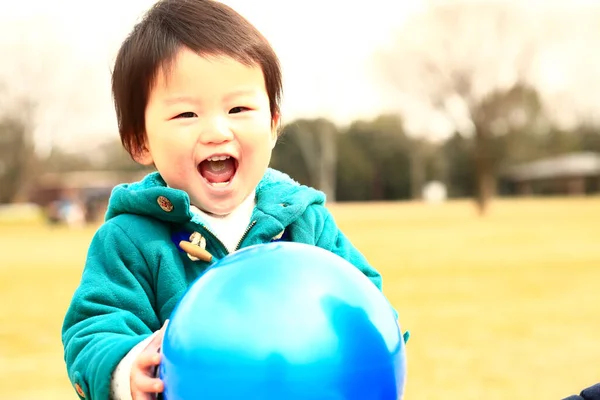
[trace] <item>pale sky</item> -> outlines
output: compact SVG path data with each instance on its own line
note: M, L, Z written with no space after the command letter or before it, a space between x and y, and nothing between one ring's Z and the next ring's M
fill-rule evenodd
M121 42L137 20L154 0L107 0L96 2L76 0L0 0L0 50L4 53L0 65L0 82L10 81L9 93L29 93L40 99L38 138L41 148L50 143L71 146L87 146L97 141L117 137L113 106L110 94L110 73L114 56ZM371 54L391 39L393 30L422 6L422 0L344 2L336 0L306 0L299 2L276 0L223 0L251 21L271 41L282 63L284 78L283 122L300 117L325 116L342 125L360 118L371 118L388 109L391 103L380 92L381 82L376 80L377 72L371 64Z
M409 30L402 33L403 40L416 43L418 51L428 52L425 38L448 34L438 28L439 21L418 20L419 14L431 4L458 0L370 0L366 2L333 0L222 0L246 17L270 40L281 60L284 76L283 123L302 117L327 117L342 126L359 119L368 119L385 112L402 112L409 134L427 134L438 138L453 131L454 125L444 113L436 112L427 99L421 104L418 96L403 99L375 65L373 54L391 44L396 31L414 22ZM36 139L39 150L55 145L73 148L89 147L100 141L118 138L110 87L110 73L117 48L135 23L155 0L107 0L95 2L80 0L0 0L0 112L10 109L17 94L29 95L38 102ZM532 65L531 80L548 104L549 115L564 126L579 121L582 115L600 116L600 103L595 99L600 89L600 56L596 49L600 36L600 2L592 0L503 0L529 9L529 17L519 23L512 19L511 32L518 38L538 31L540 47ZM511 58L493 53L499 49L490 44L491 37L483 37L489 24L478 15L458 26L470 29L447 39L451 42L467 41L468 46L459 46L446 62L472 63L477 60L492 63L483 65L477 78L490 91L498 84L499 71L495 57L509 64ZM426 96L426 83L418 73L409 72L411 57L401 56L393 67L409 80L419 95ZM444 54L444 42L436 39L439 53ZM492 4L492 0L479 0L480 4ZM513 48L506 39L499 44Z

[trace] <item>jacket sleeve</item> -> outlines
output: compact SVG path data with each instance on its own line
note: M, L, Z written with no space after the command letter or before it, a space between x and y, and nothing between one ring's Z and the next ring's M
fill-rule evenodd
M92 240L80 284L75 292L65 317L62 330L62 340L64 348L64 355L69 378L80 398L96 400L105 400L109 399L112 372L127 353L138 343L160 328L160 323L153 309L153 280L146 260L131 240L113 220L101 227Z
M132 400L130 380L131 368L136 357L141 354L158 332L154 332L153 334L137 344L121 360L113 372L111 380L111 393L110 398L113 400Z
M316 245L330 251L347 260L356 267L382 292L382 278L379 272L373 267L369 263L364 256L351 242L338 227L331 213L324 207L321 208L324 218L317 218L317 220L321 219L322 223L317 223L317 229L321 226L322 228L320 232L317 232L317 238ZM396 310L392 307L395 316L398 317Z

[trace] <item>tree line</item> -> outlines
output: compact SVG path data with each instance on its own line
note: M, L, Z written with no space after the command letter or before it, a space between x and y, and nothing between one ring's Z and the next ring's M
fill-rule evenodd
M371 120L358 120L345 127L341 127L324 118L295 120L285 125L273 154L271 166L289 174L300 183L316 187L326 192L331 201L387 201L416 199L420 198L423 185L431 180L445 183L450 198L474 198L477 194L477 139L457 132L444 141L436 142L407 134L402 118L397 115L382 115ZM0 204L24 199L23 189L31 188L43 173L95 170L128 172L143 169L132 161L117 139L98 148L93 155L87 154L67 153L57 148L44 158L37 156L31 139L31 128L21 119L12 116L0 119ZM511 165L575 151L587 151L600 152L600 132L596 127L583 125L569 131L550 126L542 132L523 124L491 136L486 150L496 195L512 195L511 191L502 181L502 170Z

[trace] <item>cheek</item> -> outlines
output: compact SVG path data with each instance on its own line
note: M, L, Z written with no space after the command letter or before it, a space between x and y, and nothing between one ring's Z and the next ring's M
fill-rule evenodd
M241 140L240 140L243 153L248 156L249 155L258 158L270 157L275 142L271 133L268 129L262 129L253 132L249 135L247 135Z
M189 153L193 148L195 141L192 136L192 132L190 127L178 127L174 128L157 130L149 134L149 144L152 151L162 153L163 157L168 157L175 158L185 153Z
M159 160L156 161L155 165L157 169L166 180L169 185L178 187L180 185L177 183L186 180L190 173L190 171L196 166L192 166L188 163L183 163L181 159L176 158L172 158L163 154L163 157Z
M172 135L165 135L155 136L154 140L150 141L150 147L157 169L162 170L161 172L172 171L181 171L185 169L196 168L190 164L194 147L185 141L183 136L179 136L173 133Z
M157 161L156 167L167 184L170 187L183 190L187 190L192 180L198 176L197 167L192 163L184 161L180 159L166 157L161 160L160 165Z
M239 123L236 130L239 137L247 142L253 143L257 146L262 146L266 143L271 144L273 137L272 121L269 115L265 114L255 118L249 119L245 121L239 121Z

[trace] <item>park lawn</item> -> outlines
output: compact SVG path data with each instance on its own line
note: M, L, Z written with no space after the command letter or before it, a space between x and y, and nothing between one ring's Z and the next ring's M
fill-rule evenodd
M381 272L384 278L384 291L399 312L402 328L410 330L412 336L407 346L408 368L406 400L445 399L560 399L600 380L597 368L600 356L600 197L574 199L497 200L486 218L478 218L470 202L456 201L434 207L416 203L340 204L331 206L338 223L353 242ZM66 377L60 340L60 330L65 310L78 282L93 228L77 229L51 228L34 224L4 226L0 224L0 386L3 390L2 398L14 400L40 398L49 400L77 398Z

